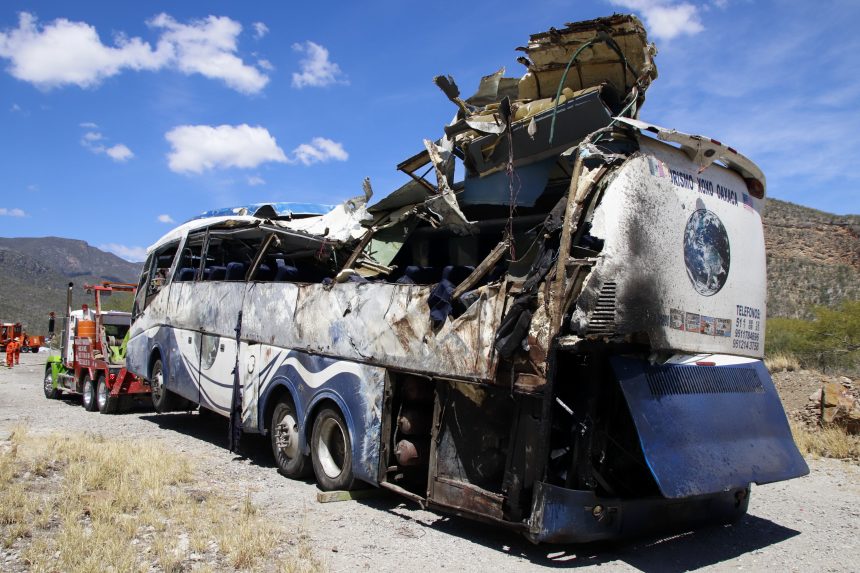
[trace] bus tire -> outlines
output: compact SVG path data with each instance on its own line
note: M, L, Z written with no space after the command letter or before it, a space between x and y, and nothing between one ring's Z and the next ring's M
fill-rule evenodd
M43 388L45 397L49 399L58 399L62 392L54 385L53 374L51 365L47 365L45 371L45 376L43 382Z
M88 373L84 375L82 391L82 402L84 409L91 412L96 411L97 407L96 387L94 382Z
M310 448L313 467L319 487L324 491L345 490L352 489L355 481L352 466L352 451L348 428L341 414L336 408L326 407L321 410L314 423Z
M298 418L292 403L289 399L281 399L276 405L273 411L270 422L270 438L272 451L280 474L291 479L301 479L309 476L312 469L311 463L307 455L303 454L299 446L300 438L298 423Z
M161 413L169 412L175 410L176 395L164 387L163 367L161 359L156 359L152 367L150 378L152 403L156 412Z
M96 397L97 401L98 411L103 414L115 414L118 410L118 397L111 396L105 380L105 376L103 375L99 377L96 385L97 393Z

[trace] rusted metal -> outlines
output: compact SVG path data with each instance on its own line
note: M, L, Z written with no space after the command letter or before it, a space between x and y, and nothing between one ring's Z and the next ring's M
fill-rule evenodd
M420 441L412 441L403 439L399 441L395 448L394 454L400 466L412 466L421 465L428 460L428 444Z
M425 435L429 433L431 422L431 412L424 408L407 407L403 409L398 419L398 426L399 432L405 435Z
M572 236L577 227L582 208L582 204L576 201L579 190L578 186L583 165L581 153L577 149L574 167L568 192L563 225L561 232L558 254L558 260L555 270L555 276L553 280L550 308L550 337L555 336L559 331L563 317L563 295L567 276L566 265L570 252Z

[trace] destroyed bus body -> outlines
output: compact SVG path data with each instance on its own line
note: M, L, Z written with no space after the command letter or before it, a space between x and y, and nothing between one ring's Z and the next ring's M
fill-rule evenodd
M528 74L520 81L494 74L483 79L478 93L463 101L451 77L436 82L459 109L443 138L397 166L413 180L370 207L370 181L364 194L318 216L298 217L266 205L186 222L150 248L138 291L129 350L129 368L151 381L157 410L199 406L231 417L231 430L268 434L280 472L295 478L314 474L321 489L349 489L357 480L392 490L425 506L508 526L536 541L575 542L617 537L638 531L735 520L746 512L751 485L798 477L809 471L795 446L770 376L762 364L766 287L763 231L764 177L753 163L720 142L656 127L635 119L649 81L656 76L643 28L633 16L615 16L533 36L527 50ZM454 182L455 162L463 162L465 179Z

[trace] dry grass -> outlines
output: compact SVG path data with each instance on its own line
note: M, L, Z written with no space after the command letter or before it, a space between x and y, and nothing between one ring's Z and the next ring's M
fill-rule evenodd
M790 424L795 442L803 455L815 458L824 457L860 461L860 436L849 434L841 428L834 426L821 427L812 429L803 424L793 421Z
M22 427L15 431L8 442L0 444L0 553L14 549L20 558L19 569L38 572L152 571L214 571L256 569L307 572L324 570L324 565L315 557L306 536L301 531L290 534L266 520L251 501L195 487L195 474L188 459L147 442L110 440L97 436L29 436Z
M799 359L795 355L784 353L778 353L766 356L764 361L767 369L772 373L783 371L790 371L800 370L801 366Z

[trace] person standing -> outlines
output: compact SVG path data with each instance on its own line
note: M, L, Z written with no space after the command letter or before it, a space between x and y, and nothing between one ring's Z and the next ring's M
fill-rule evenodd
M16 346L15 351L15 365L19 365L20 363L20 359L21 349L22 345L20 340L21 339L16 337L14 341Z
M14 340L10 340L6 346L6 364L7 368L13 368L13 363L14 357L17 346L17 342Z

